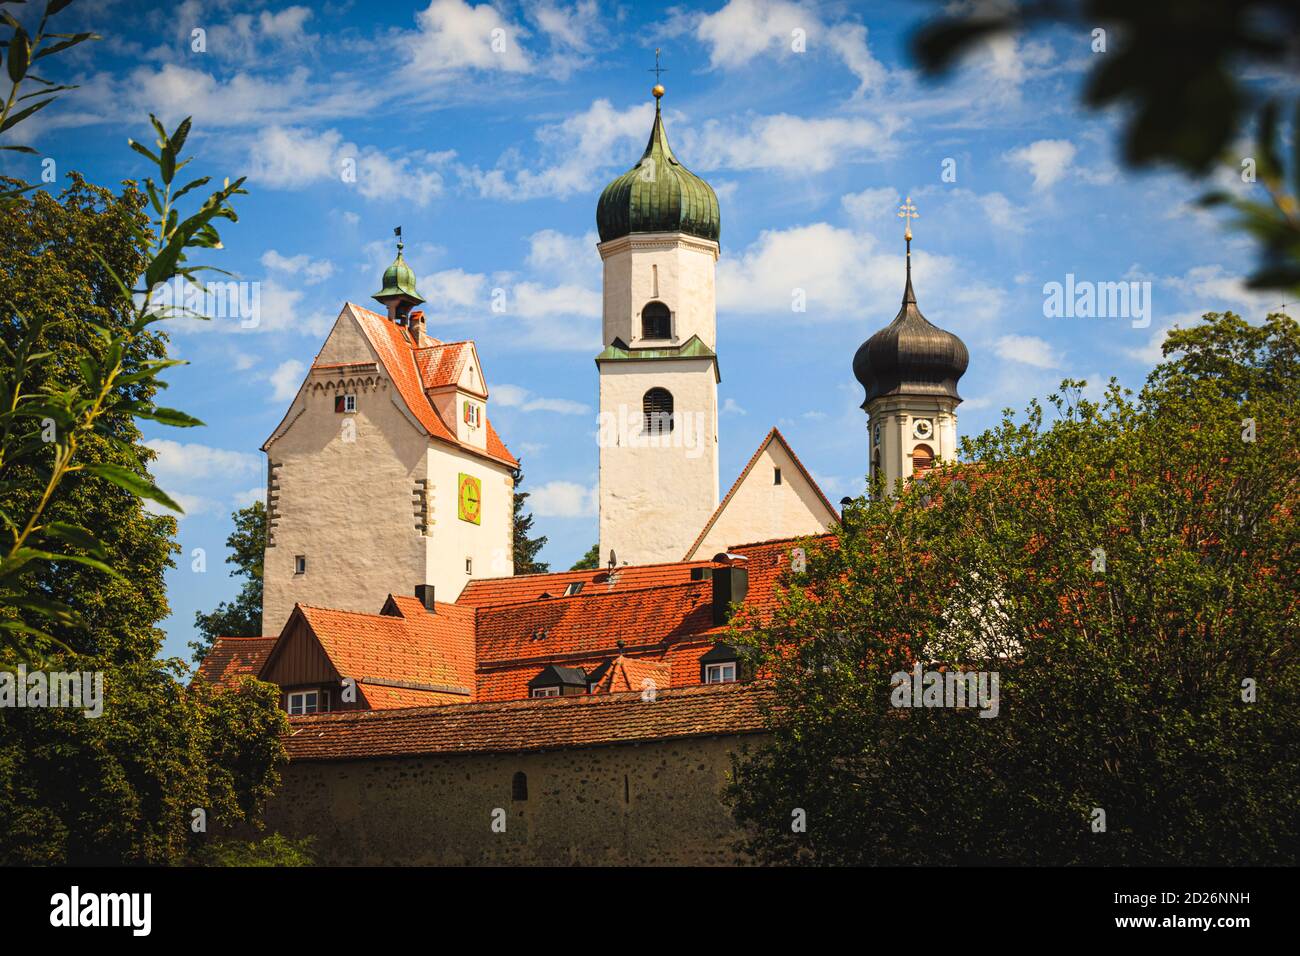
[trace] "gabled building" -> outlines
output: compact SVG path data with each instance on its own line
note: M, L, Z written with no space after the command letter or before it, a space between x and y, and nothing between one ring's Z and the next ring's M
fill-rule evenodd
M345 304L284 417L262 447L268 462L268 531L265 555L263 633L279 634L297 604L372 613L398 581L432 585L443 600L454 600L472 577L511 574L513 490L519 463L499 438L488 415L488 385L474 342L443 342L428 336L413 275L399 252L375 298L387 307L383 315L349 302Z

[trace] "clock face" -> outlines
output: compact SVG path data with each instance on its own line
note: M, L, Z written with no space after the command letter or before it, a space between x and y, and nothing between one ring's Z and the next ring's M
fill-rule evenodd
M462 473L458 477L458 516L461 520L475 524L480 524L481 510L481 479Z
M927 419L919 419L914 422L914 437L920 439L927 439L931 437L933 433L933 425L931 421Z

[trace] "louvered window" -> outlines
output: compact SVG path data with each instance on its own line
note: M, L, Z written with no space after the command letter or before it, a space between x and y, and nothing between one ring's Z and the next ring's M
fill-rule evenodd
M922 444L915 447L913 451L913 474L921 474L927 471L933 466L934 460L934 455L932 450L927 446Z
M665 389L656 387L647 391L643 397L644 427L645 433L653 435L667 433L673 431L673 396Z
M642 317L642 337L648 339L671 339L671 312L663 302L650 302L643 308Z

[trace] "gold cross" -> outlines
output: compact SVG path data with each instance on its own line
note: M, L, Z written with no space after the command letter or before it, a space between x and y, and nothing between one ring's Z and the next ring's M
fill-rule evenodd
M898 217L905 219L905 239L910 241L912 238L910 227L910 221L920 217L909 196L899 208Z
M661 72L668 72L667 68L661 68L660 63L660 49L657 47L655 51L656 65L652 70L647 70L647 72L654 72L656 75L656 82L659 83Z

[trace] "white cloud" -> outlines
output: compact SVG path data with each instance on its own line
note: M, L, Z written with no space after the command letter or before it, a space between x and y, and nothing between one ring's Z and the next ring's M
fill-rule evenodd
M570 518L594 516L597 512L597 491L595 486L585 486L572 482L556 480L540 485L530 491L529 503L534 514L543 517L553 517Z
M269 380L273 387L272 400L278 402L288 401L295 397L302 382L305 369L304 363L298 360L292 359L281 362L270 375Z
M703 170L722 168L735 169L775 169L793 173L822 172L846 162L875 160L895 154L897 147L893 137L906 123L893 112L883 112L869 118L822 117L808 118L786 114L754 116L742 121L707 120L698 131L686 130L684 152L691 157L693 166Z
M571 195L588 193L597 174L608 167L612 159L627 158L622 168L630 168L639 155L638 146L643 146L653 119L653 107L646 102L620 112L606 99L597 99L585 112L572 115L557 123L542 126L534 133L539 145L526 156L513 150L504 155L496 168L486 171L476 167L462 169L462 176L482 197L520 201L538 198L565 198Z
M428 7L416 14L417 31L403 39L412 70L432 73L467 69L492 70L521 73L533 69L532 59L519 41L529 35L525 29L508 21L489 2L475 5L458 0L432 0Z
M782 230L764 230L750 246L720 261L717 267L717 307L722 312L782 317L797 324L849 320L883 325L893 317L901 299L905 272L904 256L892 224L887 243L870 234L819 222ZM1005 292L973 276L951 257L913 250L913 279L922 309L934 322L958 334L969 334L1000 318L1005 308ZM802 296L806 311L796 310Z
M739 415L746 415L747 411L732 398L728 396L725 400L719 412L720 415L734 414Z
M300 278L308 285L316 284L330 277L334 272L334 264L327 260L313 259L305 253L294 256L285 256L274 249L269 249L261 257L261 264L270 270L290 273Z
M1000 358L1044 369L1060 368L1062 364L1061 357L1051 345L1043 339L1035 336L1006 335L999 338L995 344L995 351Z
M891 187L868 188L860 192L843 196L840 202L854 222L892 221L895 217L902 200L897 190Z
M491 400L503 407L517 408L525 412L544 411L570 415L588 414L591 410L590 406L572 400L556 398L546 398L534 395L528 390L520 386L505 384L492 385Z
M414 151L394 159L372 146L361 147L346 141L337 130L329 129L318 132L306 128L274 126L258 131L250 146L250 180L266 187L284 189L301 189L320 182L332 181L344 188L355 189L366 200L397 200L423 207L443 193L444 179L440 170L454 158L454 153Z
M184 510L186 517L213 511L221 502L212 496L212 490L233 479L247 478L257 474L263 466L261 456L215 448L197 443L185 443L164 439L150 439L143 443L157 454L148 467L159 487L168 493ZM146 509L155 514L175 514L160 505L147 501Z
M806 55L823 47L832 51L859 81L858 93L879 86L887 73L869 50L865 26L847 21L828 25L808 7L785 0L732 0L714 13L699 16L695 28L695 37L709 48L711 68L733 69L745 65L757 57L771 53L783 56ZM802 39L804 52L796 51L797 39Z
M578 236L567 235L547 228L529 236L530 249L525 261L527 266L535 272L566 281L580 283L594 290L601 281L602 265L595 248L600 238L594 231Z
M1035 189L1044 190L1052 186L1066 175L1077 152L1076 148L1070 141L1057 139L1053 140L1044 139L1005 153L1006 159L1026 166L1033 177Z

